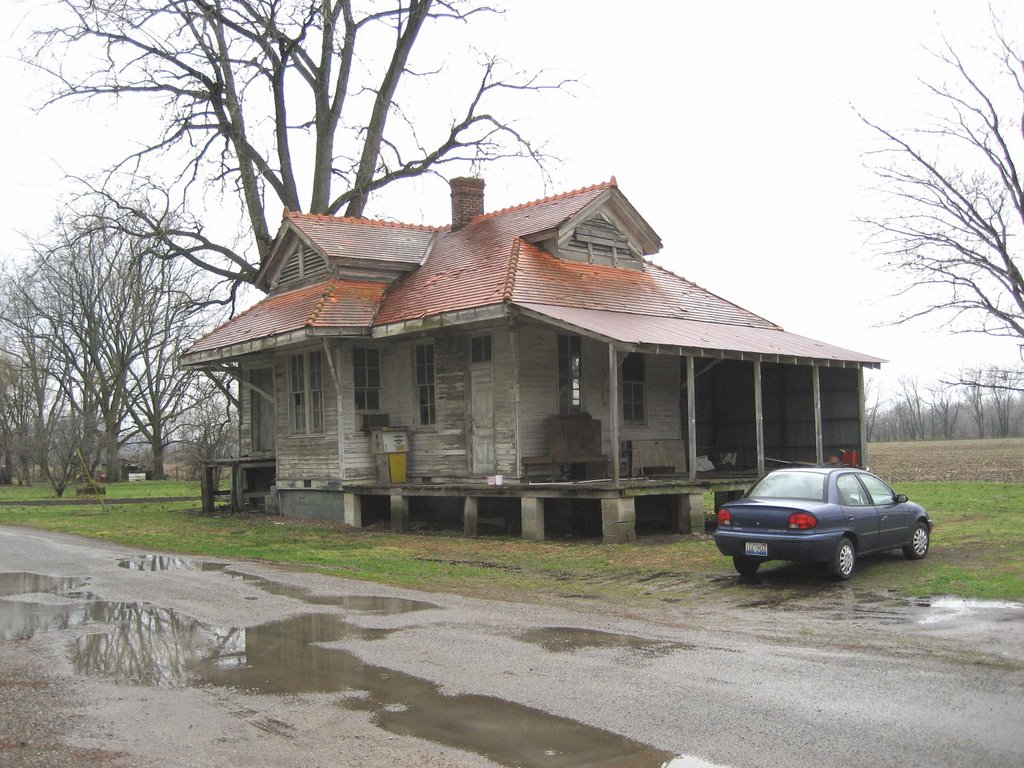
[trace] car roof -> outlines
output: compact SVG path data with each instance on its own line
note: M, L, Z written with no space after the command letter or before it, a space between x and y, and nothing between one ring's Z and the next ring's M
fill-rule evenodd
M812 467L805 466L797 467L787 467L779 468L769 471L765 476L778 473L802 473L826 475L838 472L853 472L871 474L863 469L846 465L834 466L822 467L818 466Z

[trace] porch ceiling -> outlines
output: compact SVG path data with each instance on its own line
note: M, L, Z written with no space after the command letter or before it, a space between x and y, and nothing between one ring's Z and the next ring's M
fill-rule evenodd
M789 362L795 360L830 365L855 365L878 368L884 360L774 328L752 327L601 310L530 303L518 303L519 310L537 319L569 326L586 335L594 335L626 345L665 347L677 348L678 353L709 357L748 357L769 362Z

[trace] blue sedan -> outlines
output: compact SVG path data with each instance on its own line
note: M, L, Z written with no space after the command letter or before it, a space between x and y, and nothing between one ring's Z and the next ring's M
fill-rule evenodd
M761 563L771 560L782 560L826 563L830 574L839 581L849 579L855 571L857 560L863 554L899 548L909 560L922 559L928 554L933 523L924 508L895 492L874 474L849 467L784 468L765 475L740 499L728 502L717 513L716 544L722 554L733 557L734 566L741 575L755 574Z

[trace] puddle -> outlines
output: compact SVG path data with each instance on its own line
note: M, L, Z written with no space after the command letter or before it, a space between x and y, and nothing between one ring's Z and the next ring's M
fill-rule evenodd
M1007 622L1024 620L1024 604L1006 601L975 600L951 597L940 597L936 598L921 598L913 602L915 607L928 609L927 613L917 619L917 623L923 625L943 624L966 619L972 622Z
M239 578L270 594L291 598L313 605L333 606L361 612L391 615L440 608L435 604L423 601L392 597L353 595L319 595L307 588L280 583L260 576L225 571L228 564L181 557L158 555L149 555L118 560L119 568L148 572L183 570L207 572L224 572L233 578Z
M656 657L668 655L676 651L697 649L695 645L676 642L654 640L637 636L586 629L566 627L549 627L527 631L519 635L519 639L525 642L538 645L552 653L568 653L583 649L616 649L629 651L647 657Z
M25 639L41 632L70 628L91 621L88 608L84 605L63 602L54 604L0 599L0 641ZM21 595L45 594L70 598L80 598L82 594L76 591L87 584L85 580L28 573L0 573L0 598Z
M133 558L126 558L118 561L119 567L127 569L148 572L179 570L200 571L207 572L222 571L227 564L205 561L200 561L182 557L158 555L150 555Z
M52 629L98 624L101 631L81 637L69 647L75 671L141 686L180 687L213 686L240 689L262 694L343 693L339 706L370 713L374 724L392 733L413 736L480 754L503 766L561 768L614 765L620 768L688 767L668 753L633 740L536 709L488 696L443 694L436 683L385 667L367 664L349 651L322 645L342 640L377 640L399 630L363 629L330 614L310 614L248 628L214 626L149 604L86 600L80 592L76 603L56 605L0 600L0 626L7 626L8 616L36 612L47 620L33 624L17 618L12 624L23 627L21 637ZM72 590L81 585L75 580L55 580L30 574L4 574L0 584L5 595ZM595 639L595 635L623 638L609 633L590 633L576 642L622 645L625 640ZM370 611L379 605L372 601L365 604Z

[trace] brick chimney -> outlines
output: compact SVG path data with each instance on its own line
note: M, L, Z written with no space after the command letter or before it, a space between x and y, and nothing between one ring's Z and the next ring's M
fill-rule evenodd
M485 183L483 179L472 177L459 177L450 179L452 216L452 231L457 231L464 227L475 217L484 213L484 189Z

